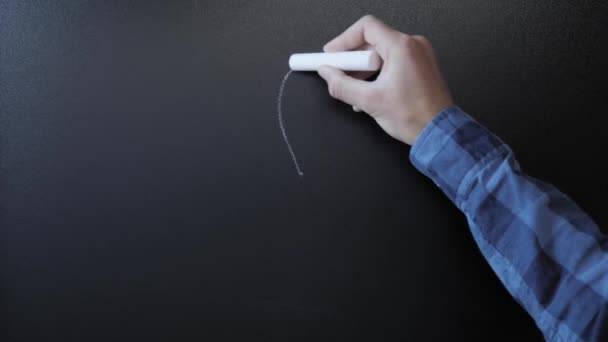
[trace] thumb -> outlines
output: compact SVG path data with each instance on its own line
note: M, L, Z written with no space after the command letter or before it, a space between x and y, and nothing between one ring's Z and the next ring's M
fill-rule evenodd
M329 66L321 66L318 71L318 73L327 83L329 92L331 96L342 101L355 106L364 110L369 107L368 100L372 91L371 86L368 82L350 77L340 70Z

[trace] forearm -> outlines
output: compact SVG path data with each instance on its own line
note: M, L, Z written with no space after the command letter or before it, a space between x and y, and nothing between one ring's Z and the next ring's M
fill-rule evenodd
M569 340L597 340L608 337L608 313L606 309L608 294L608 243L593 221L567 197L551 186L536 180L522 173L510 149L496 137L456 107L451 107L443 112L423 131L412 148L410 159L418 169L433 180L466 215L474 237L484 255L507 289L533 317L547 339L565 338Z

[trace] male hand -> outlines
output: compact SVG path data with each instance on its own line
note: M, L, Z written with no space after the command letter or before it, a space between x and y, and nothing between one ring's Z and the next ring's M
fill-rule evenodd
M352 105L355 110L359 109L371 115L384 131L393 137L408 144L412 145L426 125L442 110L453 104L452 99L446 84L442 77L431 45L425 37L415 35L411 36L392 29L371 15L367 15L360 19L343 33L326 44L323 48L325 52L333 52L371 48L377 52L383 60L383 66L376 80L368 81L350 76L339 70L328 66L321 67L317 73L327 82L330 96Z

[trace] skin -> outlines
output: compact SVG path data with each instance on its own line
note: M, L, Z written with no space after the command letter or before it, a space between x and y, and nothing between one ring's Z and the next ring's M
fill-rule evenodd
M332 52L367 49L374 49L383 60L383 66L376 80L372 81L364 80L371 75L362 73L349 75L335 68L323 65L317 72L327 83L330 96L353 106L356 111L360 110L369 114L385 132L394 138L410 145L414 144L417 138L428 123L444 109L453 104L452 97L442 76L430 42L422 36L404 34L389 27L371 15L363 17L341 34L326 44L323 48L325 52Z

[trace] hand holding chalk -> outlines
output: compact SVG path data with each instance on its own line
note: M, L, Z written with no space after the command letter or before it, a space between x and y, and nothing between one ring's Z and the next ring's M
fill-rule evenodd
M408 144L413 144L426 125L442 110L452 105L452 98L442 77L430 43L423 36L412 36L396 31L372 16L365 16L354 24L343 33L325 45L324 50L326 54L300 59L296 58L292 70L298 67L302 70L313 70L317 67L319 75L327 82L330 95L371 115L384 131L393 137ZM377 54L382 61L382 70L374 81L366 81L343 72L355 70L376 70L380 67L361 55L365 54L369 56ZM351 51L364 49L371 45L375 52L365 51ZM335 57L335 64L330 63Z
M326 65L331 66L344 71L375 71L379 70L382 64L382 58L374 51L367 50L363 51L330 52L324 53L306 53L292 54L289 60L289 65L292 71L318 71L321 66Z

